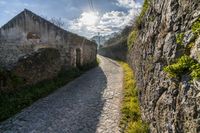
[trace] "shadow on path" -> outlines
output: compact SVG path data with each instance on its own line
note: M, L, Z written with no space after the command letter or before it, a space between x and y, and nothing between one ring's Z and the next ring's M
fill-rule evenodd
M99 66L87 72L77 79L67 85L63 87L53 94L45 98L41 99L36 102L31 106L21 112L14 117L0 124L0 132L23 133L35 132L39 133L41 132L48 133L52 132L53 133L92 133L96 131L97 126L101 112L105 102L102 98L103 92L107 85L107 80L105 75L103 71Z
M67 85L59 89L55 92L47 97L39 100L29 107L25 109L20 113L0 124L0 133L93 133L97 133L101 132L106 133L110 132L113 133L118 133L119 129L118 127L120 116L120 103L121 101L123 72L120 66L115 62L105 57L99 56L101 60L100 66L93 69L87 72L78 78Z

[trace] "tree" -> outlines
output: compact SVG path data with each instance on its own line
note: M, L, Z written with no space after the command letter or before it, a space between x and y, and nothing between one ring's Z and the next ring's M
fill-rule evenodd
M61 18L54 18L54 17L49 20L49 21L54 24L58 26L59 27L64 27L65 23L63 22Z

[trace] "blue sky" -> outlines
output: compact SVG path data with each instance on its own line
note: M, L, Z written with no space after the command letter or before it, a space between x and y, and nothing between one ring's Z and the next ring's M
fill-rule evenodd
M142 0L136 0L138 1L130 0L92 0L94 8L92 8L89 4L91 0L0 0L0 26L1 26L8 22L12 18L26 8L41 16L44 16L49 19L52 18L61 18L65 25L62 27L67 30L89 38L95 35L99 32L103 35L107 35L119 31L131 22L134 18L134 17L138 12L142 4Z

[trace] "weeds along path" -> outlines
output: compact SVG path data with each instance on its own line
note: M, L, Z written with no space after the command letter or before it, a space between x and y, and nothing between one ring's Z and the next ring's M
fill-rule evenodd
M3 133L95 133L118 133L119 129L118 127L120 119L120 105L122 97L123 70L118 63L110 59L100 56L100 66L89 71L84 74L83 75L67 85L59 89L55 92L47 97L37 101L29 107L25 109L20 113L9 119L4 122L0 123L0 132Z

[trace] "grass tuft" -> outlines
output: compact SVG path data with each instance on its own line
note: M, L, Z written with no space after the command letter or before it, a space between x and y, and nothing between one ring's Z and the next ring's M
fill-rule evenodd
M122 67L124 71L124 79L123 83L124 91L124 96L121 111L122 115L121 119L120 126L123 131L121 132L130 133L147 133L149 132L148 125L142 121L138 98L138 93L136 87L136 82L134 78L133 72L132 70L127 63L121 62L119 62Z

